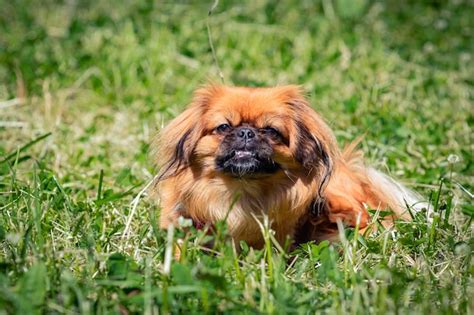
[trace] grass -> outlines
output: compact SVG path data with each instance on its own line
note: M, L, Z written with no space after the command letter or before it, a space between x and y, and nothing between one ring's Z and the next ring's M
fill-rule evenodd
M211 1L180 2L144 1L58 1L0 0L0 233L0 314L177 313L242 313L461 314L473 314L473 280L473 136L474 8L470 1L375 1L363 0L281 1L221 1L208 19ZM221 226L211 253L201 247L210 238L201 231L170 233L156 229L160 208L140 192L155 174L147 153L151 137L162 124L180 112L189 101L194 88L208 80L221 81L210 48L207 30L208 20L217 58L226 83L258 86L291 83L303 84L314 107L326 117L342 145L364 133L362 148L369 162L402 180L437 205L431 222L420 212L411 223L397 222L396 232L381 229L374 235L360 236L346 229L340 244L306 244L291 254L273 245L268 228L263 229L268 244L261 252L244 247L238 255L225 237L225 225ZM184 239L182 260L177 262L165 251L179 236Z

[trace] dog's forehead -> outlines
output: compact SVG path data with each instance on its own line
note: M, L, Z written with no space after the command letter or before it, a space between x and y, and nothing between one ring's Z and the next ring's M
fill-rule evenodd
M288 113L288 109L283 98L277 94L272 93L271 89L265 88L232 88L223 93L210 104L210 111L214 113L220 113L232 116L235 119L242 121L252 122L270 116L286 116Z

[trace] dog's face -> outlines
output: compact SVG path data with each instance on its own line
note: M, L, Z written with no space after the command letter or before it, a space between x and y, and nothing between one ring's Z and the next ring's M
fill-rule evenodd
M171 122L161 133L158 157L162 170L162 177L174 176L188 167L199 176L206 176L210 178L224 178L228 180L275 178L284 173L328 176L331 170L331 161L335 144L332 134L327 126L317 113L310 108L297 87L291 86L272 88L247 88L212 86L197 91L193 102L188 109Z
M281 103L264 94L254 94L253 97L246 91L237 90L230 93L224 93L209 104L209 109L204 116L205 126L204 135L197 144L196 151L204 160L208 155L214 162L212 166L217 173L237 178L257 178L270 176L288 167L293 160L292 153L289 147L290 143L289 137L292 127L287 125L291 119Z

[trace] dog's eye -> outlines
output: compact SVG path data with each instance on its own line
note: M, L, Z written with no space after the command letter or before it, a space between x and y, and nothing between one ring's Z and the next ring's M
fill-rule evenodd
M280 132L276 129L271 127L266 127L262 129L261 129L263 133L264 133L268 135L276 137L280 136Z
M229 131L231 128L229 124L223 124L219 125L216 129L217 132L221 133Z

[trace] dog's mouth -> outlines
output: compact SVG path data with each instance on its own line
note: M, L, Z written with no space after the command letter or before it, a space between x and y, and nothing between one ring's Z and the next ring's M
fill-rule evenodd
M271 159L260 156L255 152L247 150L231 150L228 154L216 157L216 169L234 177L243 178L261 177L263 175L273 174L280 169L280 165Z

